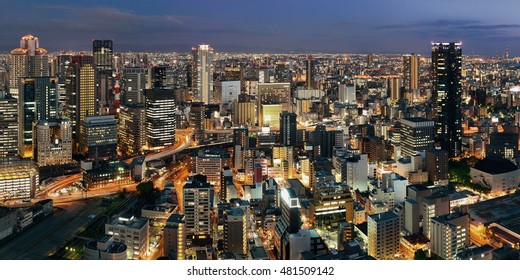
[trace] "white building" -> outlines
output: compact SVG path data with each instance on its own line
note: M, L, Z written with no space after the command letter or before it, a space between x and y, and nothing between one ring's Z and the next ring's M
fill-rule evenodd
M231 105L233 101L238 100L238 95L240 94L241 90L241 86L240 81L222 81L222 105Z
M87 241L84 245L84 260L127 260L127 250L128 246L123 243L119 242L114 242L114 237L111 235L105 235L97 240L93 240Z
M124 243L127 247L127 259L143 259L147 255L149 247L149 223L147 219L137 218L132 215L122 215L115 218L105 225L105 233L109 235L113 235L114 241Z
M431 219L430 227L431 229L430 244L432 253L444 259L448 260L455 259L456 254L469 244L469 217L467 214L454 213L440 216Z
M491 190L491 194L493 195L516 190L520 184L520 171L515 164L506 159L495 157L488 157L475 164L475 166L470 168L470 174L473 182Z

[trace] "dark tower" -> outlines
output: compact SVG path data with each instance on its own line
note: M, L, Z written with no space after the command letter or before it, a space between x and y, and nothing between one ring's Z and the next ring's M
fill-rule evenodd
M432 80L433 87L432 91L433 111L433 116L435 121L436 133L436 139L442 148L447 151L450 157L455 157L461 154L462 123L461 102L461 83L460 85L462 61L461 43L455 43L432 43Z

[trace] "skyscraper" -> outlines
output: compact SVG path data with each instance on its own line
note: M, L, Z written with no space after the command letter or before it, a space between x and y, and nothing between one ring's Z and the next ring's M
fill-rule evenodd
M116 156L117 145L118 141L117 134L117 122L115 119L114 115L100 115L96 116L89 116L85 117L80 126L80 154L84 154L87 158L92 159L99 157L104 158L111 158Z
M288 244L288 235L297 233L300 230L301 226L300 202L296 194L292 188L282 188L280 191L280 208L283 213L275 226L274 235L274 241L275 253L278 259L288 259L287 252L289 251Z
M192 48L192 65L193 69L192 71L193 75L192 80L192 88L194 100L202 102L209 105L212 101L213 97L213 50L209 45L200 45L196 48Z
M413 54L403 55L403 72L404 90L405 94L404 98L409 100L410 104L413 100L413 96L416 91L419 90L419 71L420 55L412 53Z
M120 151L125 155L137 155L146 144L146 110L144 105L129 104L120 107L119 120L119 126L118 130L119 138L118 142Z
M200 102L193 102L190 108L189 119L190 126L194 129L194 137L196 141L200 141L204 139L204 135L205 131L204 126L204 120L205 114L204 116L205 108L204 103Z
M45 166L60 165L67 164L72 162L72 133L69 119L47 119L37 121L35 128L34 137L35 141L34 146L34 159L39 167Z
M3 93L5 92L0 92L0 162L9 161L16 159L18 152L18 115L17 100L9 94Z
M402 156L409 156L413 154L417 151L427 150L433 147L434 143L434 121L423 118L416 117L414 118L406 118L401 120L401 136Z
M433 88L432 93L433 109L433 113L436 126L436 138L442 148L448 151L450 157L459 156L461 152L462 126L461 99L461 95L462 91L460 81L461 77L462 59L461 43L455 43L432 43L432 80Z
M173 145L175 141L175 130L176 126L175 119L175 112L176 108L174 91L170 90L154 88L155 89L145 90L146 108L146 141L148 149L159 149L168 146Z
M297 117L295 113L290 113L286 111L283 111L280 115L280 143L283 145L291 146L295 146L296 144L296 128L297 130L296 117Z
M18 139L19 155L23 158L33 158L33 139L34 123L40 120L44 120L57 117L58 104L59 100L57 90L57 78L47 77L37 77L35 78L20 78L20 86L18 102L18 119L19 117Z
M113 70L113 40L93 40L93 50L94 62L97 70L100 71Z
M306 88L309 89L315 89L315 83L314 79L315 73L315 59L313 56L309 55L307 58L306 63Z
M47 50L39 47L39 38L29 34L22 37L20 41L20 47L11 51L8 57L8 63L10 71L9 74L9 91L13 97L18 98L20 78L25 77L32 77L47 76L49 75L48 54Z
M124 104L136 103L137 104L144 104L144 91L146 87L147 83L148 69L141 67L128 67L123 69L124 85Z
M191 240L201 236L209 237L211 232L211 221L210 214L211 202L210 198L211 186L206 180L206 176L201 175L197 175L190 179L189 179L183 188L183 209L185 217L185 231L187 239Z
M87 115L94 115L98 113L98 107L96 101L95 76L95 72L93 64L93 56L85 55L76 55L71 57L71 62L66 70L65 81L65 91L66 93L64 114L71 122L73 137L73 149L74 153L79 152L80 126L81 123Z

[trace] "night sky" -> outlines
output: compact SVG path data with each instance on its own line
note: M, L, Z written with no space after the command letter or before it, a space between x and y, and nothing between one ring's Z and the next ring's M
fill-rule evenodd
M428 1L418 0L293 0L289 1L277 0L199 0L97 1L38 1L34 0L14 1L0 1L0 51L5 52L17 47L20 36L30 33L40 37L40 45L50 51L67 50L91 50L91 40L96 39L113 39L115 51L169 51L188 52L192 46L204 43L212 45L216 51L244 52L315 52L354 53L430 53L430 41L463 41L463 53L468 54L495 55L509 47L511 55L520 55L520 3L516 0L432 0Z

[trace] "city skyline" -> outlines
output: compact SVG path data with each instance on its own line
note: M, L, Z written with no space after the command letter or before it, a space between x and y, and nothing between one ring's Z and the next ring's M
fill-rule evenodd
M4 7L11 12L3 16L0 22L6 31L0 35L0 51L7 52L13 48L12 43L23 34L33 34L44 39L43 43L49 51L72 50L90 50L90 39L100 38L113 39L116 43L116 51L137 51L188 52L192 47L202 43L212 45L218 52L255 52L276 53L299 52L362 53L417 53L428 55L431 41L464 41L465 54L476 54L490 56L503 54L508 47L512 56L520 55L520 23L511 7L512 1L493 3L485 1L462 1L452 2L438 1L438 8L425 4L407 0L394 1L390 3L375 1L359 3L344 3L340 1L330 1L318 4L314 1L285 1L281 3L270 1L260 4L235 1L202 1L173 3L161 1L152 6L130 0L125 6L92 0L89 4L56 1L46 4L24 0L23 7L18 3L3 2Z

